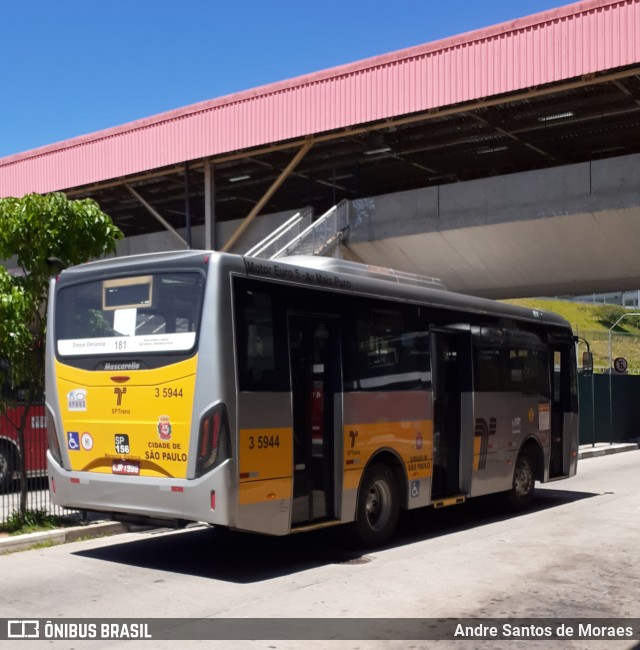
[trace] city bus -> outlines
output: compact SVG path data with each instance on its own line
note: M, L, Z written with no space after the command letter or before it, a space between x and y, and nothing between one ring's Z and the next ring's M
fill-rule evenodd
M536 483L568 478L576 473L578 444L575 344L570 325L557 315L448 292L436 279L331 258L304 256L264 260L208 251L185 251L109 259L67 269L51 282L47 334L46 389L49 488L55 505L105 512L117 519L183 523L192 521L276 536L346 523L365 545L383 545L393 534L401 510L458 505L472 497L501 492L515 509L529 505Z

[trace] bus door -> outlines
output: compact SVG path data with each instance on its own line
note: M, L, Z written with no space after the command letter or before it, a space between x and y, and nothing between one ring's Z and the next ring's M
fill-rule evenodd
M469 332L431 328L432 351L433 411L434 431L432 499L456 495L468 492L473 460L473 431L466 431L471 418L471 389L472 381L471 340Z
M565 447L567 442L564 421L565 412L571 411L571 369L570 348L566 346L554 345L552 349L551 388L551 439L549 477L552 478L567 475L569 456L565 452Z
M339 320L331 316L289 314L290 371L291 375L294 446L294 478L291 527L337 518L336 482L339 473L335 472L337 447L340 437L334 432L341 431L340 420L339 396L342 392L340 367Z

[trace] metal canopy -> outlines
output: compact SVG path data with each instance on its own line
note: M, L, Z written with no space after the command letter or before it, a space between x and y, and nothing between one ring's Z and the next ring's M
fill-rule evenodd
M214 211L217 222L248 217L261 202L260 214L312 206L318 215L342 199L353 199L636 153L640 152L640 68L619 70L486 100L315 135L314 145L266 202L263 197L285 171L305 141L299 140L243 151L209 160L215 171ZM128 236L156 232L163 228L156 218L128 189L128 185L174 229L185 227L185 187L188 187L192 226L205 224L206 164L203 159L68 191L73 198L93 197Z

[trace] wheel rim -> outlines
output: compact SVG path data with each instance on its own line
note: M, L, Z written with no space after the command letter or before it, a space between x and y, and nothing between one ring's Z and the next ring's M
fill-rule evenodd
M526 497L531 493L534 482L533 471L528 459L522 458L518 463L514 479L514 490L517 497Z
M383 529L389 520L391 515L391 491L388 484L384 481L377 480L373 483L370 488L368 493L365 507L367 520L370 526L374 530L379 530Z
M9 464L7 459L3 453L0 453L0 483L4 480L7 475L9 471Z

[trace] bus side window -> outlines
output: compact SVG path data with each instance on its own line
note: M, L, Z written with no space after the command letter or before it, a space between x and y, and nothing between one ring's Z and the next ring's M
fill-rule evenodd
M244 391L269 390L276 390L276 360L274 350L274 328L272 302L270 296L252 291L245 291L242 296L239 312L238 360L239 368L240 389Z
M509 361L503 339L503 334L500 328L483 326L474 332L473 341L473 356L474 390L480 392L498 392L507 391L511 381Z
M528 348L510 349L510 356L511 378L511 391L516 392L522 392L529 395L537 394L549 398L548 356L544 350L527 347Z
M428 332L417 332L417 312L386 309L359 309L354 325L355 329L354 345L347 347L349 358L345 367L346 390L362 391L371 390L390 391L417 390L431 387L431 372L429 338Z

